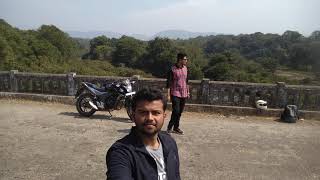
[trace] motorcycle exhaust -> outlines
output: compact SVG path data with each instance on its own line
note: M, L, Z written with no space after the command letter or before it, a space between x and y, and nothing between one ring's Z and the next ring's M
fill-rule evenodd
M98 107L91 101L89 101L89 104L93 109L98 110Z
M125 97L134 95L136 92L129 92L131 93L127 93L126 92Z

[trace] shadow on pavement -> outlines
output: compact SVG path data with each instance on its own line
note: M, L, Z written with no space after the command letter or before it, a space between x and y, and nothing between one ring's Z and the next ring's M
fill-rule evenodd
M117 130L117 132L122 133L129 134L131 130L131 128L129 129L125 129Z
M274 121L279 123L290 124L296 124L294 123L290 123L282 121L279 117L278 119L275 119ZM299 121L295 122L298 123L298 122Z
M110 120L119 122L128 123L132 123L132 122L129 118L117 117L114 116L112 117L111 118L106 115L102 115L98 114L99 115L93 115L90 117L85 117L78 114L80 113L70 112L62 112L58 114L60 115L71 116L78 119L83 119L100 120Z

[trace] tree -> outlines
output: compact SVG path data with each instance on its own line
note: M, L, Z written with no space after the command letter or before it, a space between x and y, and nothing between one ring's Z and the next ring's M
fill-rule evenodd
M31 50L30 54L29 59L40 59L45 58L53 62L55 62L59 61L62 57L62 55L58 48L45 39L41 37L37 31L34 31L30 30L28 31L22 32L23 37L26 42L28 42L28 46Z
M187 77L191 80L199 80L203 78L204 77L204 73L203 73L201 68L197 66L193 63L188 63L188 69L189 77Z
M289 56L290 66L296 69L303 70L311 70L314 59L311 58L311 52L310 43L304 42L302 43L296 43L291 46L289 50Z
M222 62L215 64L216 65L209 67L207 70L206 68L205 75L206 77L214 80L221 81L232 80L234 77L232 72L233 72L235 68L234 66L229 64L226 62Z
M145 44L141 41L131 37L126 36L122 36L118 41L116 45L116 48L113 55L113 59L112 60L113 64L118 65L122 64L128 67L134 67L136 66L138 61L142 56L145 52Z
M320 41L315 41L317 42L311 42L309 48L310 46L310 63L312 67L313 72L318 73L320 74Z
M77 46L76 42L71 38L69 37L67 33L65 33L56 27L52 25L42 25L39 29L38 31L41 37L45 39L49 42L59 50L62 56L62 57L66 59L74 56Z
M303 39L303 35L296 31L288 31L290 30L286 31L282 34L281 39L282 46L287 49L289 49L292 44L301 42Z
M166 77L166 75L169 69L176 61L176 57L178 50L178 49L170 39L166 38L158 38L158 37L153 40L149 41L147 48L147 53L142 59L140 62L139 67L143 68L145 71L149 72L158 77Z
M235 60L230 52L227 52L223 53L218 53L214 55L210 58L208 66L204 68L204 71L205 77L215 80L229 80L233 79L233 75L232 71L236 70L235 69L234 62Z
M204 51L207 54L221 53L227 50L233 49L237 49L239 47L238 44L238 40L235 36L231 35L217 35L212 38L205 44Z
M11 69L10 68L15 66L15 57L12 49L7 42L1 35L0 38L0 69L5 70Z
M100 36L96 37L90 41L90 49L89 53L84 55L83 58L84 59L103 60L111 60L112 58L112 54L114 51L115 47L114 47L112 42L111 39L110 39L103 35L104 36Z
M268 72L274 73L277 69L279 65L277 60L272 58L258 58L257 62L258 61Z

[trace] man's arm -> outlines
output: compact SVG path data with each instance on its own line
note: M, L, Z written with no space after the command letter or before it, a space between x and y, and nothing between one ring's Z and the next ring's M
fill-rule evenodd
M129 156L128 155L124 150L120 149L113 148L111 147L108 151L106 157L107 173L106 171L107 179L108 180L133 180L132 173L132 169Z
M189 69L187 69L187 75L186 82L187 90L188 98L190 98L190 93L189 84L189 80L190 76Z
M167 74L166 89L167 87L167 100L170 101L171 97L170 96L171 92L170 94L170 89L172 85L173 77L173 73L171 69L170 69Z
M176 142L174 142L176 150L177 155L176 153L178 164L177 162L178 166L177 168L178 170L178 175L177 180L181 180L180 173L180 161L178 149Z

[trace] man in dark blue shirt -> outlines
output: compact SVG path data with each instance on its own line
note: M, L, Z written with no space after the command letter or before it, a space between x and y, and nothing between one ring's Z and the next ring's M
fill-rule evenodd
M165 110L167 105L166 99L159 90L153 89L142 89L134 96L132 106L133 112L132 119L136 126L132 128L130 134L117 141L111 146L106 155L107 173L107 179L110 180L180 180L179 161L178 149L176 143L172 137L165 132L161 132L166 114Z

